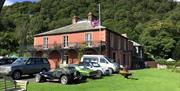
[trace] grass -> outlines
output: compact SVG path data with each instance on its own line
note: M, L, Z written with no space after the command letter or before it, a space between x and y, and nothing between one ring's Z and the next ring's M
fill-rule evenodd
M102 79L93 80L89 79L86 82L78 84L64 85L57 83L48 83L50 82L42 83L30 83L28 86L28 91L180 91L180 74L178 73L172 72L165 70L149 69L145 69L143 70L139 70L133 71L133 74L132 79L126 79L121 76L122 75L116 74L112 76L107 76Z

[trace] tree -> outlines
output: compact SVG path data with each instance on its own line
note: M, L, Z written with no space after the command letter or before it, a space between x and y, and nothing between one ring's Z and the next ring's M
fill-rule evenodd
M167 58L172 57L172 51L175 47L175 45L176 41L172 38L172 34L171 34L167 31L171 30L172 27L168 27L171 25L167 23L168 22L157 20L153 20L155 21L151 21L148 23L146 23L144 30L141 34L139 38L140 42L145 46L146 51L150 52L152 54L156 57L158 57Z

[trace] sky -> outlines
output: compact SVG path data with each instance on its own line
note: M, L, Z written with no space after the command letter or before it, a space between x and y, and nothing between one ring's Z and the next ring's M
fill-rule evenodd
M31 1L34 2L39 0L6 0L4 4L4 6L8 6L14 4L16 2Z
M4 6L8 6L14 4L16 2L31 1L33 2L38 1L40 0L38 0L6 0L4 4ZM174 0L179 2L180 2L180 0Z

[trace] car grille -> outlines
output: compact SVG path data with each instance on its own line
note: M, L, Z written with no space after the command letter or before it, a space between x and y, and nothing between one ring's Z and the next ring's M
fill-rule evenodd
M0 67L0 71L2 71L6 70L6 68Z
M1 67L0 69L0 73L2 73L6 72L7 68L5 68Z

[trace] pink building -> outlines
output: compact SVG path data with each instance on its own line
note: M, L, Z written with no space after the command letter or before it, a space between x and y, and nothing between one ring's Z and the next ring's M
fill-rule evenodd
M121 35L121 34L114 32L111 30L103 26L99 26L98 23L97 18L96 20L95 16L91 13L88 14L88 19L80 21L79 22L78 17L74 16L72 20L72 24L67 26L52 30L43 33L37 34L34 37L34 47L35 49L34 56L44 56L48 57L48 59L51 65L51 68L54 69L58 66L59 63L78 64L79 62L79 58L81 54L102 54L114 59L117 62L123 65L127 65L131 68L132 58L132 49L133 47L132 42L128 41L128 38Z

